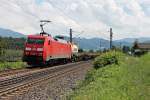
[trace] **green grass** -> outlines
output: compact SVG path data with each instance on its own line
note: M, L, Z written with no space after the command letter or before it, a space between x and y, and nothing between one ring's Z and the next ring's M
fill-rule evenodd
M147 54L140 58L136 58L127 56L123 56L119 58L119 64L116 64L108 65L104 67L98 69L94 69L88 73L88 74L85 79L79 86L68 98L70 100L150 100L150 53Z
M9 49L5 49L4 52L4 54L0 55L0 62L7 62L5 61L10 62L21 61L22 59L23 54L23 50L17 50Z
M17 50L9 49L5 49L3 54L1 55L0 56L0 71L10 69L14 69L23 68L28 65L24 62L22 62L23 50Z
M26 67L28 65L24 62L20 61L16 62L0 62L0 71L11 69L17 69Z

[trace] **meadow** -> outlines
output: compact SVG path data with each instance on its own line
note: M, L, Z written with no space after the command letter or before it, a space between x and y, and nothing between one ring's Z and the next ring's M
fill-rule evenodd
M4 37L0 37L0 71L5 70L11 69L24 68L27 64L24 62L22 62L22 58L23 54L24 44L26 39L24 38L20 38Z
M75 89L73 93L72 93L68 96L68 100L149 100L150 98L150 53L145 54L141 57L132 57L124 54L120 52L108 52L96 58L94 62L94 69L89 72L88 73L84 81L80 82L78 88ZM117 57L117 62L116 60Z
M0 71L4 70L13 69L24 68L24 67L28 65L24 62L22 62L23 50L19 50L15 49L17 50L11 49L5 49L4 52L0 57Z

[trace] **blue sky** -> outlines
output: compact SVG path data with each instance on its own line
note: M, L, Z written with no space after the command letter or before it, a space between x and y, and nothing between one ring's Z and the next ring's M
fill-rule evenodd
M35 0L35 2L38 6L39 5L46 0Z
M111 27L113 28L114 36L115 39L138 37L150 37L150 0L0 0L0 16L4 16L0 18L0 27L9 29L20 32L24 34L31 34L38 33L40 30L39 24L39 20L43 19L47 19L52 21L53 22L46 26L46 31L53 35L57 35L59 34L64 35L68 35L69 30L70 26L74 31L74 36L75 36L81 32L84 32L79 36L87 38L98 37L109 39L109 28Z

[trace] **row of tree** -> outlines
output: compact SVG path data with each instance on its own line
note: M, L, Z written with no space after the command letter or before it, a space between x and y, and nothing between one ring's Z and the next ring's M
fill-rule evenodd
M15 49L22 50L23 50L25 41L27 39L23 38L19 38L5 37L0 37L0 55L4 54L4 53L6 49L10 49L17 50Z

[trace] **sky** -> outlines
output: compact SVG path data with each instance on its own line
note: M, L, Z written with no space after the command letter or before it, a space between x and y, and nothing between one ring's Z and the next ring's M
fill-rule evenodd
M78 37L91 38L96 37L108 39L109 37L109 32L110 26L113 30L113 33L114 39L128 38L149 37L150 37L150 0L0 0L0 27L3 28L10 29L14 31L20 32L27 35L32 34L38 33L40 32L39 21L45 19L43 20L48 20L53 21L45 26L45 30L52 35L64 35L68 36L69 34L69 28L73 28L73 35L74 37Z

